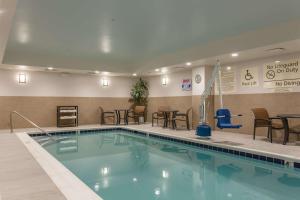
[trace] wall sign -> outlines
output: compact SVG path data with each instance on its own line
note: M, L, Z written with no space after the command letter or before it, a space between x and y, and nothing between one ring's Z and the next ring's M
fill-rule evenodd
M200 84L202 80L202 78L200 74L196 74L195 77L195 82L198 84Z
M256 67L245 68L241 69L240 73L241 87L257 87L259 85L258 76L258 68Z
M264 75L263 73L264 87L266 88L270 88L291 87L300 87L300 73L299 60L290 60L286 61L283 61L279 63L272 63L264 65Z
M182 82L182 90L185 91L191 91L192 89L192 80L190 79L183 79Z
M221 71L221 78L220 76L221 87L222 93L226 94L227 93L232 93L236 91L236 71L234 67L229 67L223 68L222 66ZM215 93L217 94L219 93L217 85L217 83L216 81L215 88Z

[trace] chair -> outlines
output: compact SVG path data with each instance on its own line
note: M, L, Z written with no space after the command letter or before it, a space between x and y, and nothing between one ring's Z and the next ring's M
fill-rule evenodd
M112 119L114 125L115 119L115 112L113 111L104 111L104 110L101 106L99 107L100 113L100 123L101 125L106 124L105 121L105 119Z
M284 128L282 124L273 122L274 119L281 119L277 117L269 117L268 111L264 108L254 108L252 109L251 109L253 113L255 118L254 121L254 125L253 138L255 141L256 128L259 127L267 127L268 129L268 138L270 138L270 142L272 143L272 133L273 129L278 130L282 129Z
M145 108L147 107L143 106L135 106L134 108L129 110L128 112L128 116L126 117L134 119L134 122L140 124L139 117L145 117Z
M189 114L192 109L192 107L190 107L185 113L175 112L173 113L172 120L172 128L174 129L178 128L177 127L176 121L184 121L186 124L187 129L190 130L189 115Z
M156 122L157 126L159 124L159 120L168 120L164 118L166 117L165 116L163 111L166 111L171 109L167 106L161 106L159 107L157 112L152 113L152 126L154 126L154 120L156 120L157 124ZM168 115L167 117L169 117Z
M231 115L231 113L229 109L223 108L222 109L218 109L216 112L216 117L215 117L217 120L217 127L221 129L227 129L225 128L234 129L238 129L242 127L243 126L238 124L236 125L231 123L231 118L234 116L243 116L241 115Z

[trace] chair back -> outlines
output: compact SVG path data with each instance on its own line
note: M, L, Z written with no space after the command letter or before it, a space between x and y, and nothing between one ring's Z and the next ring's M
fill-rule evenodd
M169 106L159 106L158 109L158 114L157 115L161 117L163 116L163 115L162 111L166 111L171 110Z
M158 108L158 112L166 111L170 110L170 107L168 106L159 106Z
M217 123L217 127L221 129L226 128L234 129L238 129L242 127L242 125L238 124L232 124L231 121L231 114L229 109L225 109L223 108L221 109L220 109L216 111Z
M268 111L264 108L254 108L252 109L251 109L254 115L255 119L259 125L268 125L269 117Z
M134 111L136 113L144 113L145 111L145 106L135 106Z
M216 112L217 120L218 118L217 123L218 128L220 125L220 127L225 124L231 124L231 114L229 110L230 109L218 109Z
M100 106L99 105L99 109L102 114L104 111L104 109Z
M189 115L189 113L192 109L192 107L191 107L186 111L186 115Z

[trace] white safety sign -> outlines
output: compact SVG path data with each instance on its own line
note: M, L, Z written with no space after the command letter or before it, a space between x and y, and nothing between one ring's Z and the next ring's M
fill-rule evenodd
M236 72L235 67L231 67L227 66L229 67L222 67L221 70L221 75L220 79L221 85L221 89L222 93L227 94L233 93L236 92ZM217 94L219 93L218 88L216 83L215 85L215 93Z
M291 60L287 61L284 61L276 63L272 63L264 65L263 79L265 88L272 88L293 87L300 87L300 73L299 60Z
M246 68L242 68L240 72L241 87L257 87L259 85L258 74L258 68L256 67L248 67Z

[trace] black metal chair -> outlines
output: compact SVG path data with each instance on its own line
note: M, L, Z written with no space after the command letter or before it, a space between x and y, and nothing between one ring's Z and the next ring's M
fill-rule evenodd
M253 113L255 118L254 121L254 127L253 136L253 140L255 140L256 130L256 128L260 127L264 127L268 128L268 138L270 138L270 142L272 143L273 139L272 135L273 129L278 130L280 130L284 128L282 123L275 123L272 121L276 119L279 120L281 119L277 117L269 117L268 111L264 108L254 108L252 109L251 109Z
M106 124L105 118L106 119L112 119L112 124L116 123L115 122L115 112L113 111L104 111L104 110L101 106L99 107L100 113L100 124L102 125Z
M176 121L184 121L186 124L187 129L190 130L189 115L190 111L191 113L192 107L190 107L185 113L175 112L173 113L172 120L172 128L174 129L178 128L177 127Z

